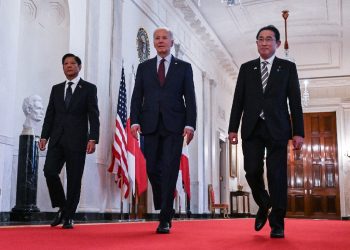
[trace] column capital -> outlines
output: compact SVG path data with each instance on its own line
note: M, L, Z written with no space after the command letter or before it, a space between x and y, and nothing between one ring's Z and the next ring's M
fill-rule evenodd
M217 85L216 81L213 79L209 79L209 82L210 86L215 88Z
M202 71L202 76L203 80L205 80L209 81L210 77L208 72L204 71Z
M174 44L175 52L175 56L180 59L183 59L183 55L184 56L186 51L184 50L184 46L180 46L182 45L180 43L176 43Z

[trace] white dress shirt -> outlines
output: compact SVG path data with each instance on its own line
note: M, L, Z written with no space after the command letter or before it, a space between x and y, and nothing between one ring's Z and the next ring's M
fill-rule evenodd
M77 76L77 77L71 80L69 80L67 79L66 81L64 93L64 99L65 99L67 88L69 87L68 82L72 82L73 84L71 86L72 90L72 94L74 93L75 89L77 86L77 85L81 78L79 77L81 76Z
M170 54L163 59L165 59L164 63L165 69L165 75L166 77L171 61L172 55ZM158 55L157 56L157 73L159 68L160 63L163 58Z
M260 57L260 63L261 71L263 66L262 62L266 61L267 62L269 63L266 65L268 72L269 76L270 74L270 72L272 67L273 61L275 57L275 55L273 55L273 56L266 60L265 60Z

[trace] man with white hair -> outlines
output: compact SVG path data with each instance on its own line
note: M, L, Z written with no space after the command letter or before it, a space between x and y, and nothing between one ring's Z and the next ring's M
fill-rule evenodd
M184 135L187 136L187 145L193 138L196 125L196 104L192 69L190 64L172 56L170 50L174 43L173 35L170 29L166 28L159 28L154 31L153 37L154 39L154 46L157 52L157 56L140 64L137 71L134 89L131 102L131 110L130 117L132 126L131 131L134 138L138 139L138 132L144 136L144 152L146 160L146 167L148 176L152 186L154 206L156 210L160 210L159 218L160 222L156 232L160 234L168 234L172 225L171 222L173 215L173 204L174 196L179 169Z

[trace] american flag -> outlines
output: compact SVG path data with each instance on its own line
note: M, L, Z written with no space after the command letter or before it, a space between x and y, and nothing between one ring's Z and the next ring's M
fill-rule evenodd
M127 140L127 136L125 131L127 120L127 111L125 77L124 72L124 68L122 68L122 74L120 84L119 94L118 99L117 113L116 122L116 127L114 137L114 142L112 146L112 150L113 158L111 165L108 171L116 174L115 181L121 189L121 178L123 175L123 184L125 193L123 197L127 198L129 193L129 179L127 157L126 145Z

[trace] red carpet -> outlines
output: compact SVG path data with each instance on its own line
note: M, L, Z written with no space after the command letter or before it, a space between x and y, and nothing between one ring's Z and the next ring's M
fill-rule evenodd
M137 249L177 249L234 249L241 250L250 249L289 250L314 249L341 250L350 249L350 221L338 221L286 219L285 239L273 239L269 238L270 229L267 224L260 232L254 232L254 219L228 219L224 220L208 220L174 221L170 235L157 235L155 232L158 222L123 223L97 224L76 224L73 230L64 230L60 227L40 226L6 227L0 227L0 249L9 249L13 250L22 249L28 250L55 249L114 249L132 250Z

